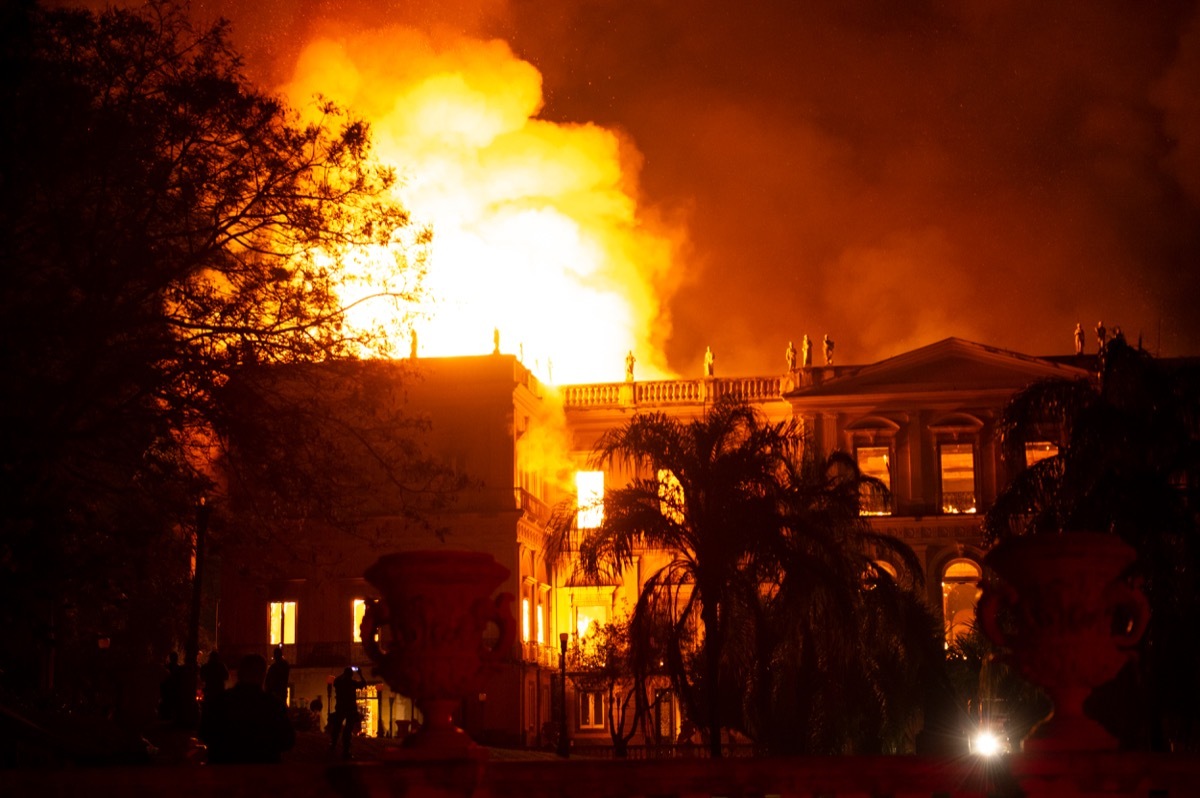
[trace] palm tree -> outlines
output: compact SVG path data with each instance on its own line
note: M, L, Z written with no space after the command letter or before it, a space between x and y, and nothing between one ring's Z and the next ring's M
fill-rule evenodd
M998 498L984 522L985 535L992 541L1019 534L1053 534L1068 530L1090 530L1114 533L1138 550L1138 567L1153 612L1137 667L1141 681L1156 691L1151 729L1128 732L1125 740L1162 748L1168 735L1194 746L1200 731L1194 727L1200 712L1200 646L1194 631L1200 624L1200 444L1200 368L1195 361L1161 362L1115 338L1104 348L1098 380L1055 380L1036 383L1013 397L1003 413L999 430L1006 458L1024 466L1025 442L1057 437L1058 454L1020 471Z
M659 413L641 414L599 438L593 457L594 466L621 466L634 475L628 484L605 495L603 521L597 529L575 530L573 513L559 513L557 525L564 547L577 548L580 571L594 578L628 567L643 550L665 551L668 561L645 579L630 624L636 648L645 650L651 636L690 719L704 724L712 757L720 756L723 719L743 727L745 683L725 691L733 678L760 677L789 633L766 623L774 607L794 608L805 599L819 600L819 616L842 628L851 627L866 566L864 545L873 542L897 548L873 536L858 515L859 487L866 479L845 454L821 461L806 445L798 420L770 424L753 408L737 401L719 401L701 418L687 422ZM726 658L727 650L743 652L741 662ZM635 664L649 665L635 653Z
M784 531L772 556L759 561L758 589L744 597L743 608L753 617L735 627L742 631L742 668L731 667L734 681L748 685L743 715L746 732L769 754L787 754L895 751L916 734L913 722L920 714L922 699L942 664L940 630L917 591L923 579L920 565L910 549L894 537L874 533L858 513L864 478L853 459L840 451L819 459L809 446L798 458L789 458L782 504ZM895 578L874 560L886 560L897 570ZM799 729L796 718L807 719Z

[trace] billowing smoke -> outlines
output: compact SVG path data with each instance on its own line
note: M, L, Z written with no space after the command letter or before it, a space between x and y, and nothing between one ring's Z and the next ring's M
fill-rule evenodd
M1070 353L1075 322L1090 330L1100 319L1163 355L1200 353L1200 106L1200 24L1192 1L1049 3L1029 1L806 3L778 0L739 5L715 0L586 0L552 4L530 0L447 0L397 4L346 0L266 0L258 5L217 0L202 9L231 17L252 67L275 82L289 81L301 47L323 37L351 46L350 62L381 60L370 75L417 69L404 49L363 53L385 42L374 31L401 22L423 33L434 57L452 61L445 32L496 55L497 81L522 97L526 123L494 106L484 117L521 125L568 149L547 130L605 140L620 154L624 187L646 220L649 207L686 223L689 248L651 255L631 281L617 268L603 288L651 295L671 325L641 335L638 378L651 368L698 376L705 346L713 346L720 374L780 372L787 339L833 337L839 363L866 363L952 334L1033 354ZM588 365L587 379L620 378L621 352ZM502 346L510 352L532 334L505 328ZM610 324L596 332L622 342L639 337ZM666 361L640 350L662 344ZM491 198L510 189L484 181ZM642 169L625 171L637 151ZM556 363L556 381L570 380Z

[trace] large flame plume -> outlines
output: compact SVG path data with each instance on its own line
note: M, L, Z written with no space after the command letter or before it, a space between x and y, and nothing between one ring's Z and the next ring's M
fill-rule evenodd
M425 281L427 298L416 311L413 327L420 356L478 354L493 351L497 331L502 352L517 355L543 379L556 384L622 379L627 351L635 352L638 380L671 375L661 351L669 328L660 299L670 290L669 269L678 239L637 205L636 150L616 133L592 124L559 124L537 118L543 102L541 76L534 66L516 57L505 42L441 37L406 28L395 28L311 41L303 51L285 94L296 107L311 107L317 94L352 109L370 122L379 156L399 170L398 196L419 224L432 226L433 238ZM411 340L395 342L394 354L407 356Z

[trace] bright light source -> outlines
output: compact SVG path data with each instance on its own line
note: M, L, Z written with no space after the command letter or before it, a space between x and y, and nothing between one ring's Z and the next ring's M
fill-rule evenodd
M972 745L973 752L981 756L990 757L1001 753L1002 749L1002 744L999 738L989 731L982 731L974 739Z

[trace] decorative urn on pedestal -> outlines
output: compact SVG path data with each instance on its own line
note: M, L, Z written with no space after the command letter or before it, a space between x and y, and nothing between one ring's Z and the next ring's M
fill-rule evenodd
M375 671L395 691L412 698L425 718L420 730L405 740L405 747L419 749L422 756L451 757L478 753L478 747L453 721L453 714L465 697L481 693L486 672L510 650L517 632L511 606L515 599L510 592L491 597L510 572L487 553L449 550L403 552L382 556L363 575L383 598L369 601L360 628L364 649L375 665ZM382 626L391 629L387 639L376 640ZM484 634L490 625L495 629L494 641Z
M1134 654L1133 648L1143 634L1150 615L1147 601L1137 587L1125 578L1125 571L1137 558L1134 550L1114 535L1069 531L1060 535L1012 538L997 545L983 560L999 579L985 584L978 614L983 631L994 643L1009 651L1007 657L1022 676L1045 690L1055 706L1051 716L1024 742L1023 751L1032 752L1104 750L1117 748L1117 741L1098 723L1084 714L1083 704L1094 688L1111 680Z

